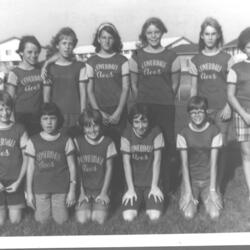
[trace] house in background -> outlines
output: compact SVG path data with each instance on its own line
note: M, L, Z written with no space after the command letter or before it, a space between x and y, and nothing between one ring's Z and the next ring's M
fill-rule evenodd
M95 47L92 45L84 45L76 47L73 51L77 58L83 61L85 61L91 56L96 53L95 52ZM164 47L174 48L174 47L185 44L192 44L192 42L188 39L184 37L167 37L163 36L161 43ZM128 42L123 42L123 47L122 54L128 58L130 58L135 50L141 47L140 42L136 41L126 41Z

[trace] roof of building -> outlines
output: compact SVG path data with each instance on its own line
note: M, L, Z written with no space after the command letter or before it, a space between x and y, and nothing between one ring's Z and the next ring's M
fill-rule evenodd
M182 44L178 46L172 48L172 50L176 52L177 54L182 55L189 55L198 54L199 52L199 48L198 44L193 44L194 43L190 44Z
M222 47L225 48L237 47L238 39L238 38L235 39L227 43Z
M8 42L12 40L20 40L20 38L14 36L9 38L8 38L1 41L0 40L0 44L2 44Z

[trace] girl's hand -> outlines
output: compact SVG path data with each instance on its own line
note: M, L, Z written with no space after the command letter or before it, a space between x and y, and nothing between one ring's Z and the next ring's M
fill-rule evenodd
M244 121L248 124L246 125L250 125L250 114L247 114L243 117Z
M109 117L109 122L110 124L114 124L114 125L119 123L120 119L121 113L115 112Z
M84 201L89 202L89 199L87 195L86 197L86 195L81 193L77 202L77 205L79 208Z
M67 207L71 207L72 206L75 204L75 192L73 191L69 191L66 198L66 203Z
M27 203L27 205L33 209L34 211L36 209L34 196L33 193L27 193L26 199Z
M5 188L6 192L11 193L16 192L18 188L20 183L16 181L14 182L10 185Z
M109 119L110 115L105 112L101 111L103 122L104 125L108 125L109 123Z
M107 194L99 194L95 199L96 202L99 202L103 204L103 205L108 204L109 204L110 200Z
M148 195L148 197L149 199L151 195L153 196L156 203L157 203L158 199L160 203L161 202L164 200L164 196L162 192L158 186L154 186L152 187L151 188L151 189Z
M231 106L230 108L229 104L226 104L224 108L223 109L220 114L220 118L224 121L225 121L231 118L232 113Z
M220 209L224 206L222 206L222 201L220 197L216 191L210 191L207 201L207 202L211 202L209 201L213 202L218 209Z
M186 210L186 209L190 202L192 202L197 205L198 204L198 200L194 199L194 198L191 192L186 192L181 198L179 202L179 206L180 210L184 210L182 211Z
M128 204L129 201L132 207L133 205L134 199L135 201L137 200L137 196L135 191L133 190L128 190L123 196L122 200L122 204L126 205L125 206Z

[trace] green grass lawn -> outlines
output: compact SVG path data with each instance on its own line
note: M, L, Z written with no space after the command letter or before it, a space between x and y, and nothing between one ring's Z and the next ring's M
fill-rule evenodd
M0 236L29 236L60 235L98 235L121 234L167 234L190 233L236 232L243 232L250 231L250 201L248 201L247 189L241 165L239 150L238 146L232 142L228 155L225 174L224 187L224 209L218 221L211 221L206 214L203 206L199 207L199 212L193 220L187 221L184 219L178 209L178 189L170 195L168 195L166 210L160 220L154 223L150 222L144 212L142 211L136 220L128 224L122 220L119 204L116 204L116 208L112 213L107 221L104 225L98 225L93 223L89 223L84 225L77 224L72 216L68 222L62 225L57 225L53 222L43 225L35 222L33 218L31 210L26 210L24 220L18 225L11 225L8 221L4 226L0 228ZM177 107L177 130L181 128L185 122L185 108L181 105Z

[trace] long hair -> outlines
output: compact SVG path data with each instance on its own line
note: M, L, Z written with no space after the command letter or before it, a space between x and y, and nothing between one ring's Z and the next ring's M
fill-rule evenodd
M167 33L168 31L166 27L160 18L155 17L151 17L146 20L142 27L141 32L139 36L139 39L143 47L147 46L146 30L147 30L150 25L154 25L155 26L160 30L162 34Z
M214 28L217 32L218 34L218 38L216 42L216 47L219 47L223 45L224 41L222 28L218 21L215 18L211 17L207 17L203 22L201 25L201 27L199 37L199 51L201 51L205 48L205 44L203 38L202 40L202 36L206 28L206 27L210 26Z

